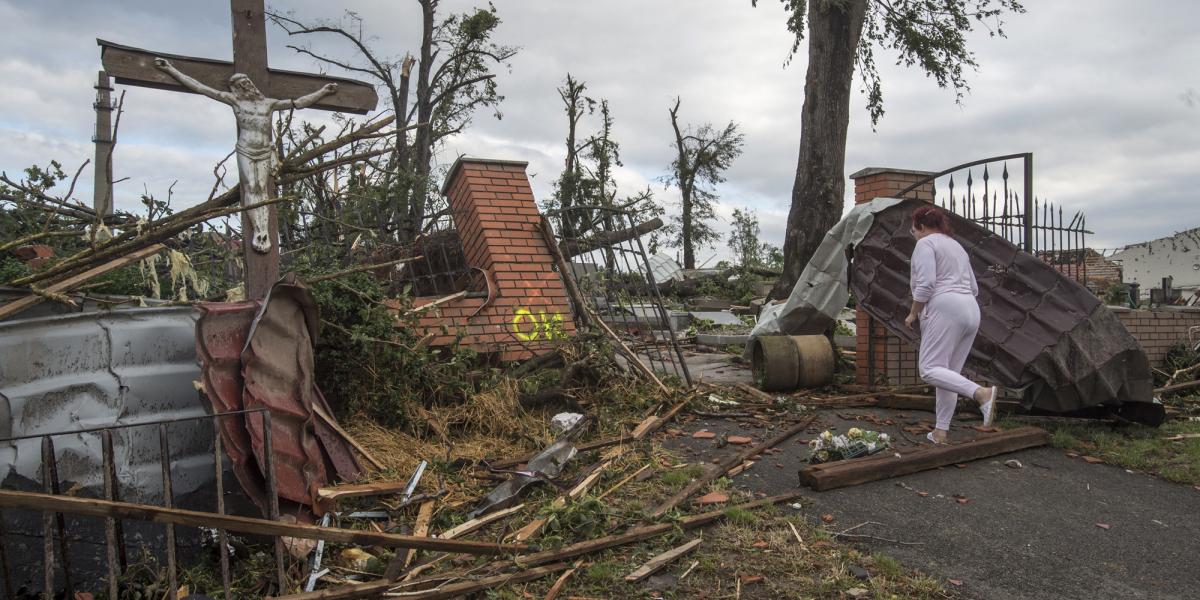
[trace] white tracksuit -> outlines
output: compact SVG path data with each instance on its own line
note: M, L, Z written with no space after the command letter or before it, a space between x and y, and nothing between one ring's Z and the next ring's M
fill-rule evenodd
M975 297L978 292L977 284L966 253L962 246L951 237L937 232L918 240L911 261L911 287L913 300L927 303L920 317L921 340L919 354L919 368L922 379L936 388L936 428L947 431L955 409L958 395L972 397L979 386L962 376L960 372L967 358L980 323L980 311Z

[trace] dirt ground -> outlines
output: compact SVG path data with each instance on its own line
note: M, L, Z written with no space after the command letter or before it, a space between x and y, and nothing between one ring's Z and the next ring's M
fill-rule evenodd
M850 533L874 537L852 538L867 552L882 552L947 583L947 587L966 597L994 599L1041 598L1194 598L1200 586L1200 571L1195 568L1200 545L1200 490L1104 464L1090 464L1047 446L951 467L823 493L808 492L804 510L809 521L820 525L822 514L834 517L825 527L835 533L863 524ZM932 419L931 413L877 409L823 410L818 426L779 446L780 452L765 457L733 482L747 491L775 494L798 489L797 473L807 457L807 441L826 427L843 431L855 426L887 432L897 440L897 450L910 449L923 434L902 432L903 426L916 427ZM684 433L667 434L663 444L700 463L741 449L733 446L720 447L717 440L691 438L691 433L700 429L752 437L758 443L773 434L773 422L760 420L692 417L675 424ZM983 434L970 428L979 418L960 414L951 435L959 440ZM1022 468L1004 466L1009 459L1019 460Z

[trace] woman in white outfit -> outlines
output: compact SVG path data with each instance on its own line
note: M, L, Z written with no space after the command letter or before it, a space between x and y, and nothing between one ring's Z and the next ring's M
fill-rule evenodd
M916 320L920 320L921 339L919 354L919 367L922 380L936 387L936 427L926 437L935 444L945 443L959 395L970 397L980 404L985 426L990 426L993 419L998 388L981 386L963 377L960 373L970 351L980 323L980 312L976 298L978 287L967 254L961 245L950 236L951 230L948 216L935 206L927 205L914 210L911 233L918 240L911 259L911 289L914 303L904 323L911 328Z

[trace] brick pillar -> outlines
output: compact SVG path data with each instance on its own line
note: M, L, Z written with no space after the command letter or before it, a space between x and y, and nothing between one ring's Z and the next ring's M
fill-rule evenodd
M541 218L525 170L527 162L460 158L450 170L442 191L447 197L468 265L488 272L496 288L491 302L484 306L485 297L467 297L442 304L422 315L418 326L437 335L430 345L445 345L462 335L461 344L484 353L497 354L502 361L523 359L555 346L560 334L569 335L576 330L563 281L554 269L554 260L540 230ZM433 302L436 298L414 299L414 307ZM448 333L441 334L443 325Z
M860 309L856 315L856 384L871 385L886 380L890 383L898 383L902 373L908 365L898 364L898 357L889 356L888 333L884 327L876 322ZM871 167L857 171L849 177L854 181L855 204L862 204L881 197L897 197L902 190L935 173L924 171ZM930 180L904 196L932 202L934 198L934 183ZM870 360L874 359L874 369L871 368Z

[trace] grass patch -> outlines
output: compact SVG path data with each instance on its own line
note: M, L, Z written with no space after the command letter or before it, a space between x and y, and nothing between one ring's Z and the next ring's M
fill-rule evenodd
M1173 441L1166 439L1177 435L1200 434L1200 421L1176 420L1168 422L1158 429L1137 425L1115 426L1103 423L1091 424L1039 424L1052 432L1051 444L1056 447L1103 459L1113 465L1154 474L1169 481L1200 486L1200 438Z
M681 487L693 480L703 475L704 471L700 465L693 464L680 469L665 472L661 477L662 482L666 485L677 488Z

